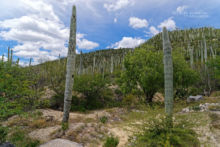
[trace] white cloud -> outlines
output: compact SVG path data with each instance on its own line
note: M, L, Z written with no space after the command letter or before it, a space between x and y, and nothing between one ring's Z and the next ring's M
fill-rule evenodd
M158 34L159 33L159 29L158 31L154 26L151 26L149 29L151 34L154 35Z
M83 38L87 35L79 33L77 35L77 45L79 49L87 49L88 50L93 49L99 46L99 44L95 42L90 41L86 39Z
M121 41L117 42L108 48L116 48L114 49L123 48L132 48L136 47L145 42L145 40L140 38L125 37L123 37Z
M148 21L146 19L142 19L135 17L130 17L129 20L129 26L131 26L131 27L136 29L137 28L147 28L148 26Z
M35 1L33 0L21 0L22 6L25 10L26 15L16 18L0 21L0 28L4 29L0 33L0 37L6 40L13 40L18 42L18 45L13 48L14 52L14 55L26 59L33 58L35 63L36 62L42 59L52 60L56 59L59 55L63 56L67 56L67 49L66 44L68 43L69 35L69 28L65 26L63 22L61 22L59 18L55 13L53 8L51 4L49 4L42 0ZM98 46L98 44L94 42L85 39L85 34L78 39L77 38L78 48L87 49L91 49Z
M157 27L160 28L162 29L164 27L165 27L170 30L172 30L176 29L176 24L174 20L170 17L170 19L169 17L166 21L165 19L162 23L159 23L161 24Z
M114 23L117 23L117 18L114 18Z
M184 5L182 6L177 7L176 12L177 14L181 14L189 7L185 5Z
M109 11L116 11L126 7L130 5L133 5L134 4L134 0L114 0L114 2L110 3L106 3L104 4L104 8L105 8Z

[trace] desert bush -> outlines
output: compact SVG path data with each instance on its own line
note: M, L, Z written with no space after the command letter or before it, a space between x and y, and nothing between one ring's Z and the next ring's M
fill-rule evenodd
M35 104L37 99L37 93L34 89L33 86L34 88L35 81L31 79L29 72L30 71L25 68L23 68L16 65L11 65L7 63L1 63L0 66L0 110L1 116L0 114L0 119L3 119L19 113L23 111L27 111L32 109L35 108Z
M149 46L145 47L147 48L137 48L131 55L131 53L126 56L125 59L124 63L126 70L122 72L121 77L118 83L125 94L131 93L130 92L134 89L142 90L145 96L146 102L148 103L152 102L153 95L158 91L159 91L163 88L164 84L163 65L163 55L161 51L159 51L155 52L153 47ZM187 97L185 95L188 94L188 88L196 83L199 79L199 75L196 71L192 70L188 64L185 60L184 57L179 54L174 52L173 54L174 80L174 87L177 92L181 94L179 96L184 95L183 97Z
M15 145L15 146L20 147L35 147L39 146L40 142L38 140L34 140L28 137L27 133L24 131L20 129L15 129L8 137L8 141L9 141Z
M137 105L138 104L138 100L136 96L132 94L129 94L124 97L123 98L122 103L123 105L133 107Z
M107 137L105 142L103 146L104 147L117 147L117 146L119 143L119 139L117 137L109 136L111 137Z
M75 79L74 83L73 90L83 94L85 96L83 104L85 105L85 109L89 109L89 110L93 109L102 108L107 105L108 101L110 101L112 97L113 94L112 93L107 87L108 79L103 78L102 75L97 74L95 75L86 75L76 76ZM73 108L74 106L74 100L73 102Z
M174 122L174 126L172 128L168 127L166 126L168 126L164 117L160 119L153 119L151 123L146 125L143 130L143 133L137 135L137 138L135 142L134 141L135 146L143 146L158 147L169 146L173 146L186 147L184 146L191 147L196 147L200 146L199 140L198 140L197 136L198 136L193 130L189 128L187 123L185 122Z
M0 126L0 144L4 143L6 140L7 135L8 131L8 129L6 127Z
M103 115L100 119L100 122L104 124L108 121L108 117L104 116Z
M14 115L19 114L23 112L23 109L22 104L19 103L15 101L10 101L6 98L0 97L0 120L4 120L9 117Z

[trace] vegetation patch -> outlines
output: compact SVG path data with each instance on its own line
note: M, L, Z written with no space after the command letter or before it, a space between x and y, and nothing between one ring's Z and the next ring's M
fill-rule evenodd
M103 146L104 147L117 147L117 146L119 143L119 139L117 137L111 136L109 137L107 137Z
M16 128L17 129L13 130L13 132L10 132L12 133L8 136L7 140L13 144L17 147L36 147L40 145L40 141L31 139L32 138L28 137L27 132L24 131L20 129Z
M173 127L167 127L167 124L165 119L163 118L159 119L156 119L152 120L150 124L146 124L146 125L144 128L142 133L137 135L137 138L135 142L134 141L134 145L139 147L144 146L158 147L169 146L182 146L195 147L200 146L199 139L198 141L197 135L193 130L187 127L187 123L185 122L174 122L174 123Z

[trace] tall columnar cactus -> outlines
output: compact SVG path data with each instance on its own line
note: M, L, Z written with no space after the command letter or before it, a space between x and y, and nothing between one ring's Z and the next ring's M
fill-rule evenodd
M11 49L10 62L12 65L13 61L13 50Z
M113 73L114 67L114 58L112 54L111 59L111 67L110 72Z
M16 62L17 65L19 65L19 63L20 59L18 58Z
M207 47L205 38L203 39L204 47L204 57L206 63L207 61Z
M83 68L82 65L83 61L82 56L82 51L80 51L80 61L79 74L80 76L82 73Z
M8 47L8 59L7 60L9 64L10 61L10 47Z
M201 63L203 63L204 57L203 58L204 52L202 44L202 41L200 46L201 48Z
M70 29L69 44L68 49L67 64L66 69L67 73L66 74L65 91L64 96L64 110L63 119L63 123L68 123L69 117L69 112L71 107L72 95L72 91L73 87L75 66L76 46L76 8L77 7L73 6L72 11L71 22Z
M192 70L194 67L194 58L193 53L194 55L194 50L191 46L190 51L190 63Z
M173 105L173 69L172 54L172 50L167 29L164 26L163 31L163 43L164 61L164 71L165 89L165 111L170 121L169 121L172 125L172 121Z
M93 61L93 70L92 68L93 72L94 74L95 72L96 60L96 58L94 54Z
M2 62L4 62L4 53L2 56Z
M32 62L32 58L30 58L29 62L29 66L31 66Z

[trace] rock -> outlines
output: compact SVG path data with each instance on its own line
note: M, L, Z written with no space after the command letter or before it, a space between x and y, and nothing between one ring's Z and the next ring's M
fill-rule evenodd
M54 120L54 116L45 116L45 120L48 122L50 122Z
M30 138L39 140L45 142L49 141L52 137L51 134L54 134L52 133L59 131L57 130L61 129L61 126L59 125L55 126L39 129L35 130L32 132L28 134Z
M52 90L47 87L45 87L44 93L41 97L41 99L50 99L57 94L56 93L56 92Z
M14 145L8 142L2 144L0 144L0 147L16 147Z
M47 143L40 146L41 147L84 147L82 145L75 142L70 141L65 139L55 139L53 140L52 140L48 142Z
M199 101L203 99L203 96L202 95L199 95L195 96L190 96L187 98L187 102Z
M152 101L155 102L164 102L164 98L163 94L162 94L158 92L154 94Z

